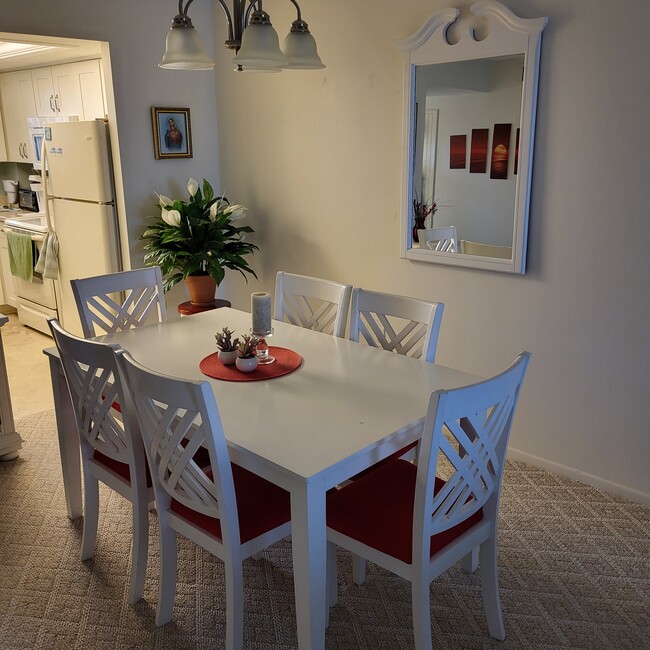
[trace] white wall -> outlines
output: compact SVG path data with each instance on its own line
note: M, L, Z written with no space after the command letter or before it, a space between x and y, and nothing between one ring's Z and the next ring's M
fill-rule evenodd
M446 307L439 348L438 362L485 375L501 370L524 348L534 353L510 446L541 463L587 474L586 480L650 502L650 439L645 404L648 398L650 358L647 178L649 142L647 64L650 48L645 32L650 19L650 2L627 0L620 9L603 0L509 0L510 7L524 17L550 16L543 41L527 274L521 277L413 262L399 257L402 62L394 40L412 34L435 10L449 4L443 0L363 0L358 2L302 0L303 16L315 34L326 69L273 75L236 75L220 42L225 37L222 16L216 19L217 97L222 190L232 199L250 206L262 251L252 260L261 282L229 281L234 305L247 309L251 290L272 290L275 271L282 269L346 281L360 286L445 301ZM213 179L218 175L214 121L214 90L210 73L177 73L157 69L163 37L177 5L173 0L52 3L46 0L15 4L3 16L3 30L109 40L112 52L127 208L134 238L151 206L151 191L183 186L188 175ZM190 161L153 161L149 106L165 104L191 106L196 157ZM294 17L290 2L266 6L278 31L286 31ZM206 0L192 4L192 15L207 41L211 14Z
M650 89L647 81L649 2L628 0L612 14L613 3L590 0L510 0L509 5L522 17L550 16L543 38L527 275L522 277L414 262L399 258L402 61L394 42L413 33L437 9L449 4L443 0L379 0L362 2L302 0L303 15L316 37L326 70L236 77L221 56L217 74L222 184L229 195L253 209L263 253L254 261L261 283L233 282L236 306L247 307L251 289L273 290L273 274L280 268L349 282L360 286L445 301L438 361L486 376L506 366L522 348L534 353L510 447L533 460L620 492L650 502L650 437L645 405L648 400L650 357L647 172L650 147L647 111ZM288 27L292 13L276 3L268 9L278 30Z

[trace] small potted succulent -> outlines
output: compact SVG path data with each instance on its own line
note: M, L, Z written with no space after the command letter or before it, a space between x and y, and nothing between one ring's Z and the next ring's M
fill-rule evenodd
M218 350L218 357L223 365L234 365L239 354L238 350L239 338L231 339L234 332L227 327L224 327L221 332L215 334L216 343Z
M260 339L254 335L244 334L239 341L237 346L238 354L236 361L236 367L241 371L247 373L254 371L259 363L256 354L256 348L260 341Z

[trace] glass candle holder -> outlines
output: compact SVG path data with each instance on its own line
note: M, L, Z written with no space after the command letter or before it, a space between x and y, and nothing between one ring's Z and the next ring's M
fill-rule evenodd
M256 355L258 360L258 364L263 365L273 363L276 358L269 354L269 347L266 341L266 339L273 335L273 330L272 328L267 331L261 332L257 332L251 329L251 333L255 336L259 338L259 342L256 348Z

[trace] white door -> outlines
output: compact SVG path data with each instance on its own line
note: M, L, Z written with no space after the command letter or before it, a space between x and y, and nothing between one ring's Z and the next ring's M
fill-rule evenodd
M63 327L79 336L83 336L75 302L70 285L70 280L115 272L120 270L120 264L115 213L113 206L102 206L73 201L52 200L53 223L59 243L59 279L57 285L58 308Z

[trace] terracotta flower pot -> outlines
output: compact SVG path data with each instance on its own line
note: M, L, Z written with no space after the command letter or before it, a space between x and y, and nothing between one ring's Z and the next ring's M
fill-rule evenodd
M217 286L216 282L210 275L189 275L184 279L190 295L191 304L195 306L203 307L212 305L214 300Z

